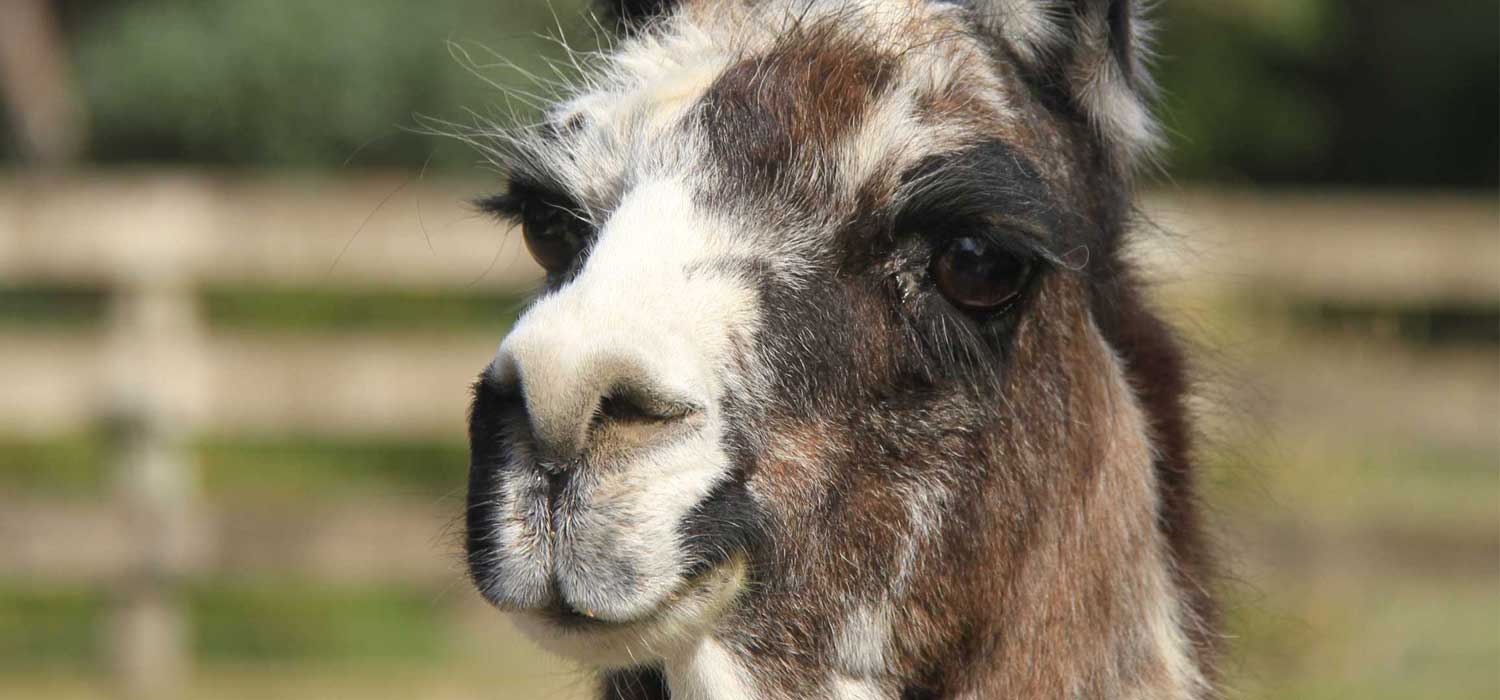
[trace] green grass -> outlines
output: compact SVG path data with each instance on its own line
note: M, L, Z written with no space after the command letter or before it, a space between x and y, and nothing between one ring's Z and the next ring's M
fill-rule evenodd
M210 497L278 497L353 498L373 496L404 497L426 499L441 497L464 485L467 466L467 447L461 443L437 441L391 440L374 437L343 439L292 436L273 439L210 438L200 442L198 453L204 489Z
M416 332L482 330L492 331L510 325L527 300L524 294L445 288L415 289L334 289L311 287L283 287L218 285L204 288L200 296L205 320L215 329L302 333L335 333L357 331L405 331ZM0 285L0 328L45 328L98 326L108 320L110 294L103 288L38 284Z
M0 585L0 672L36 671L38 667L89 667L99 664L107 601L99 591L72 586Z
M1260 302L1260 313L1275 318L1284 318L1299 330L1339 333L1372 338L1391 339L1416 347L1451 346L1500 346L1500 303L1435 302L1423 304L1404 304L1375 300L1360 302L1308 299L1289 299L1280 301L1266 300Z
M105 289L77 285L17 284L0 284L0 326L41 327L51 328L88 326L101 323L108 312L109 297Z
M464 484L468 452L464 444L437 440L387 439L375 436L338 438L303 436L283 436L272 438L209 436L195 442L199 480L208 499L278 498L345 499L372 497L431 499L450 493ZM83 433L42 439L0 436L0 493L40 498L96 498L105 496L110 480L109 443L102 434Z
M0 493L41 497L99 496L105 490L108 475L106 469L108 445L102 435L87 433L42 439L26 438L15 435L0 435Z
M1232 512L1258 514L1257 519L1277 519L1304 524L1449 534L1500 531L1500 456L1493 450L1477 450L1406 440L1368 441L1363 445L1282 439L1271 445L1251 445L1223 452L1206 461L1205 479L1214 501Z
M440 592L423 588L372 585L338 586L279 580L208 580L192 581L183 590L193 656L208 663L283 661L330 663L392 659L407 662L429 662L444 655L452 609L439 603ZM14 581L0 585L0 672L34 671L41 668L99 669L113 599L105 589Z
M1314 569L1253 572L1257 591L1243 592L1229 603L1228 631L1232 656L1226 666L1226 679L1239 697L1302 700L1444 698L1450 700L1487 700L1500 696L1500 675L1494 663L1500 656L1500 595L1493 577L1445 577L1396 568L1375 575Z
M408 662L438 658L444 647L444 609L435 603L439 596L432 590L373 586L353 588L268 580L255 582L219 581L198 583L190 588L188 611L193 624L192 641L195 657L211 663L216 661L315 660L326 662L378 659L398 659Z

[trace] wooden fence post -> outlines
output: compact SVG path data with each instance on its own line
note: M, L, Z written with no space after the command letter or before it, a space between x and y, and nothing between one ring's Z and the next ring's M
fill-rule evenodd
M203 535L193 527L195 481L190 442L201 387L199 346L202 333L191 269L193 242L212 221L202 215L209 210L202 192L181 182L153 186L141 202L139 225L176 233L153 237L158 243L120 271L113 298L108 419L117 467L117 498L125 513L135 551L119 590L110 650L121 696L130 700L181 697L190 668L189 622L184 606L184 580Z

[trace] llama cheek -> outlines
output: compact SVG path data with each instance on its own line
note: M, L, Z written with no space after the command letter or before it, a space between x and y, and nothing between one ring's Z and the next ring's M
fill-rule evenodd
M781 519L788 521L811 512L826 500L834 475L829 467L833 441L828 438L834 433L825 426L813 424L790 424L778 423L765 429L770 436L761 457L757 460L759 467L750 482L750 488L760 501L778 509Z

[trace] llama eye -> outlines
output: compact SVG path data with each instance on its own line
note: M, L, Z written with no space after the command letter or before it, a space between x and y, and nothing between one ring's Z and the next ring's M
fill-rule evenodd
M523 235L528 251L540 266L550 274L561 273L569 268L585 244L589 231L589 225L568 208L548 203L534 203L526 206L522 218Z
M967 312L992 312L1002 310L1018 297L1029 271L1028 263L996 246L977 237L962 237L954 240L943 249L932 264L931 275L938 289L950 302Z

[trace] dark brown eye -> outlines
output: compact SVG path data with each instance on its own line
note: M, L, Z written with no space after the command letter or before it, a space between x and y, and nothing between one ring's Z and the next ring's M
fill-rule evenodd
M568 269L586 244L591 226L570 208L562 205L543 201L538 201L525 204L522 214L523 235L528 250L534 259L550 274L558 274Z
M971 312L992 312L1004 309L1018 297L1027 277L1029 266L1025 261L982 239L974 237L961 237L950 242L933 261L931 273L938 290L954 305Z

